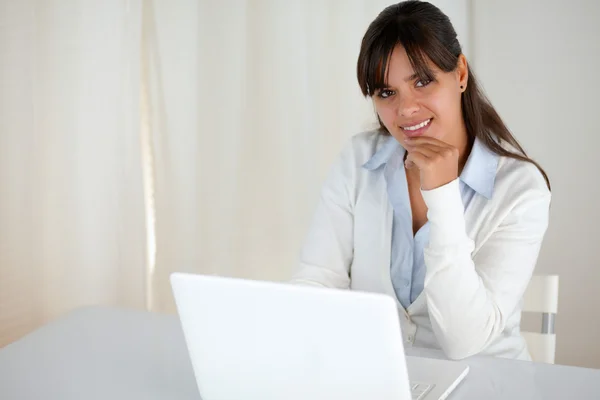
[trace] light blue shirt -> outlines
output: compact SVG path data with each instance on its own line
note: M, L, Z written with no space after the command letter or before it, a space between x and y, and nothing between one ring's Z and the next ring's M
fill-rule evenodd
M413 237L412 215L404 166L404 160L405 150L391 135L385 144L375 153L363 167L374 172L382 167L387 186L389 200L394 210L391 252L391 279L398 299L405 309L416 300L423 290L426 269L423 250L427 246L429 237L429 225L428 221ZM460 189L465 211L475 195L481 195L488 199L492 196L499 156L489 150L479 139L475 139L470 155L460 176Z

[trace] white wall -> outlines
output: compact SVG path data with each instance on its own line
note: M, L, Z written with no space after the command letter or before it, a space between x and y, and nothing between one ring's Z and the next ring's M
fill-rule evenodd
M537 273L559 273L561 280L557 329L557 362L600 368L600 187L599 166L600 132L598 128L600 81L597 73L600 63L600 2L595 0L549 1L536 0L518 1L472 0L472 49L476 71L494 105L517 137L533 157L541 163L549 175L553 186L553 202L551 210L551 223L538 265Z

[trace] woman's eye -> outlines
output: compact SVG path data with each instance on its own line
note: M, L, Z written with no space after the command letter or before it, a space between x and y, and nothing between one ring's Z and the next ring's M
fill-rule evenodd
M392 94L393 96L393 91L385 89L384 89L380 91L378 95L381 98L385 98L383 99L390 97Z
M428 85L433 81L429 80L426 80L422 81L420 80L416 82L415 86L418 87L424 87Z

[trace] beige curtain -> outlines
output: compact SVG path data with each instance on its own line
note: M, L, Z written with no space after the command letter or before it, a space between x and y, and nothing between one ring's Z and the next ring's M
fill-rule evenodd
M140 153L139 122L141 4L140 0L120 1L48 0L0 0L0 347L46 322L76 307L95 304L145 308L146 292L145 217Z

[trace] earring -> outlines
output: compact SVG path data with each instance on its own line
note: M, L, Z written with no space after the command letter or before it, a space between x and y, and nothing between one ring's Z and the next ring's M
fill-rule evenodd
M461 84L460 89L464 89L464 85L463 87Z

